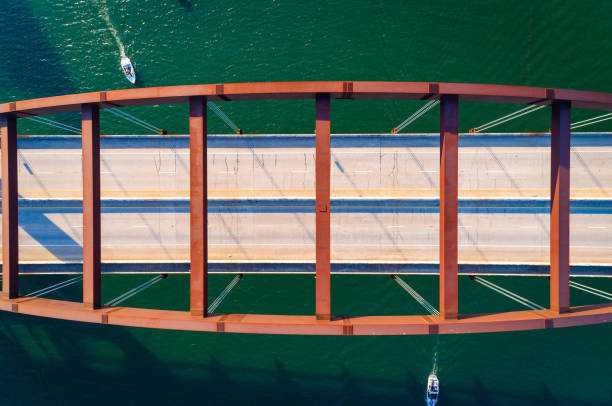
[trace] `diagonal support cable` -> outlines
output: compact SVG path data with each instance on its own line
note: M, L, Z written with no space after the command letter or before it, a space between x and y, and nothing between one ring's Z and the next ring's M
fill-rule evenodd
M136 125L140 126L144 128L152 131L158 134L163 134L164 130L160 128L156 127L151 124L128 113L117 108L104 109L112 114L119 117L124 119Z
M468 131L471 133L477 133L502 124L520 117L534 112L548 106L544 105L531 105L524 108L494 120L477 127L473 128Z
M483 128L497 123L503 121L508 118L512 118L514 116L524 112L528 112L536 107L538 107L534 105L530 105L526 107L499 118L491 121L480 126L476 127L472 129L473 132L477 132Z
M397 126L391 130L391 134L396 134L404 128L410 124L415 121L430 110L441 102L438 100L430 100L423 106L405 120Z
M213 313L216 309L221 303L224 299L240 280L243 276L243 274L239 274L234 278L230 282L223 290L208 308L208 313Z
M24 117L31 121L37 122L37 123L53 127L60 129L77 134L81 134L81 130L75 127L62 123L46 118L38 116L34 116L30 117Z
M82 278L82 276L78 276L68 280L60 282L30 293L24 296L28 297L41 296L63 288L79 282Z
M241 130L214 102L207 102L207 106L223 121L236 133L238 134L242 134Z
M576 281L570 281L570 286L574 288L594 295L600 297L607 299L612 301L612 293L593 288L589 286L575 282Z
M162 130L161 129L131 114L119 109L111 109L113 110L108 110L112 113L125 119L133 122L136 124L141 126L145 128L151 129L158 132Z
M392 279L394 280L422 306L424 307L426 311L433 315L440 315L439 311L433 306L425 299L421 296L408 284L404 281L397 275L391 275Z
M582 127L594 124L605 121L612 120L612 113L609 113L594 117L584 120L573 123L570 128L573 129Z
M492 290L505 296L533 310L544 310L545 308L534 302L499 286L478 276L470 276L470 280L471 279L487 287Z
M105 306L116 306L124 301L141 292L151 286L155 284L163 279L167 278L167 274L161 274L146 282L136 287L113 299L105 304Z
M28 118L32 119L32 120L41 122L46 123L50 125L54 125L63 127L68 129L72 131L80 133L82 129L67 124L52 120L48 118L40 116L33 116Z

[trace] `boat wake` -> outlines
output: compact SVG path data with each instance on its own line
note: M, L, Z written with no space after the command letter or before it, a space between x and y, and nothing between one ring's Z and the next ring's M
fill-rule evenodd
M99 6L100 10L100 14L106 23L108 28L115 40L119 49L121 58L126 56L124 46L119 36L118 32L110 20L107 3L106 0L94 0L97 5Z
M431 373L437 375L438 365L438 355L437 350L434 354L433 359L433 364Z
M438 350L440 342L439 335L436 340L436 342L434 348L432 360L432 369L431 374L437 375L438 371Z

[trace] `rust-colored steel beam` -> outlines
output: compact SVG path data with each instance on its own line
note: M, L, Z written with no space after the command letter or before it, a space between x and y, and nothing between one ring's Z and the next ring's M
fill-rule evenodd
M190 311L193 316L208 317L208 300L208 263L207 200L207 122L206 97L200 96L194 96L189 98L190 167Z
M1 123L2 189L2 270L3 275L2 288L2 297L7 298L16 298L19 294L19 287L18 238L18 177L17 154L17 127L16 116L12 114L4 114L1 118Z
M99 108L97 104L82 104L82 166L83 188L83 306L88 309L97 309L101 307L101 233L100 188L100 135Z
M14 113L20 116L37 115L79 110L82 103L99 103L103 109L115 106L149 105L168 103L185 103L193 96L205 96L210 101L233 100L313 99L317 94L329 94L333 98L370 99L421 99L447 95L457 95L461 101L531 104L548 104L555 100L570 100L573 106L579 108L602 110L612 110L612 94L585 91L532 87L483 84L423 82L393 82L329 81L327 82L274 82L207 84L125 89L56 96L0 104L0 113Z
M570 294L569 281L570 266L569 261L570 189L570 139L571 105L570 101L555 101L552 105L551 144L551 185L550 238L550 310L559 313L568 312L570 305L569 298Z
M445 319L453 319L457 317L458 311L458 249L457 220L458 198L458 95L445 95L441 97L440 110L440 234L439 250L440 262L439 294L440 306L440 316Z
M222 332L270 334L347 335L398 335L476 333L526 330L565 327L612 322L612 303L597 305L573 307L570 312L559 314L549 310L525 311L485 314L468 314L456 319L443 319L437 316L412 315L406 316L373 316L349 317L327 321L317 320L315 316L244 314L216 314L206 318L192 316L186 311L179 311L118 307L90 310L85 309L78 303L40 298L20 298L9 300L0 298L0 310L53 318L114 325L163 329Z
M330 284L330 164L331 160L330 141L330 94L318 94L316 98L316 126L315 130L316 140L316 245L316 318L322 320L329 320L331 315Z

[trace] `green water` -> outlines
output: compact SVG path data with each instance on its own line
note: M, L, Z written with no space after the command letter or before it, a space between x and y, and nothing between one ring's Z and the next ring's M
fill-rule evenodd
M107 0L108 16L137 72L137 87L185 84L264 81L347 80L435 81L490 83L612 91L612 59L607 53L612 43L612 25L606 20L612 10L610 2L520 1L409 1L361 2L209 1ZM0 16L2 30L0 76L0 102L71 93L132 87L119 70L120 51L103 16L105 0L57 1L43 0L2 1ZM314 102L310 101L225 102L220 105L245 133L313 131ZM332 132L387 132L424 103L408 101L361 101L339 100L333 103ZM174 134L187 132L186 107L174 105L127 109ZM460 108L462 132L515 110L518 106L465 103ZM546 131L550 127L548 108L496 128L501 131ZM105 133L147 132L103 112L102 129ZM434 110L404 130L436 132L438 120ZM222 121L211 115L209 127L213 133L231 131ZM22 133L55 132L51 129L26 124L21 125ZM62 114L57 118L77 126L78 114ZM575 110L575 119L592 117L595 113ZM604 123L584 130L610 130L609 124Z
M543 331L432 337L309 337L214 334L100 326L2 313L0 317L0 398L3 404L131 404L156 403L259 404L263 402L297 404L423 404L424 385L436 350L442 386L440 405L577 404L612 404L612 354L609 349L612 324ZM380 80L470 82L559 87L612 92L610 45L612 41L611 2L394 1L376 2L195 1L108 0L108 15L137 71L137 87L226 82L305 80ZM61 94L131 87L118 68L119 48L103 18L104 1L0 1L0 102ZM308 314L313 312L314 283L311 276L247 276L229 295L218 311ZM424 312L386 276L335 276L332 281L334 314L399 314ZM313 101L221 102L220 107L247 133L314 131ZM332 103L332 132L386 132L421 106L423 102L338 100ZM124 305L186 309L187 278L173 275L128 301ZM468 280L460 278L461 310L467 312L517 310L521 307ZM173 133L187 132L186 106L172 105L126 109L130 112ZM462 132L515 110L518 106L463 103L460 112ZM541 304L547 304L547 280L538 278L493 278L502 285ZM497 128L501 131L545 131L550 127L547 108ZM103 297L106 301L147 280L149 276L104 276ZM103 133L141 133L146 132L103 112ZM435 277L406 278L429 302L437 303ZM24 277L22 294L64 279L58 277ZM437 131L437 114L433 110L405 131ZM58 133L54 130L20 119L20 133ZM80 285L74 285L49 296L79 301ZM231 280L230 276L212 277L211 299ZM572 304L597 303L598 298L572 291ZM227 133L229 129L212 114L209 125L212 133ZM78 127L79 115L64 113L54 118ZM610 280L587 280L601 289L612 290ZM598 113L575 110L575 121ZM603 123L585 130L608 131L611 125Z
M178 400L214 404L259 404L263 402L298 404L422 404L425 380L433 365L434 353L438 359L438 374L442 381L441 404L463 405L472 404L502 405L513 404L607 404L611 403L609 342L612 324L541 331L445 336L329 337L244 335L152 330L95 325L3 313L0 322L0 371L3 381L0 393L5 404L84 404L135 404L169 402ZM245 275L218 308L219 312L243 312L304 314L313 313L314 280L310 275ZM422 309L388 276L338 275L332 277L334 314L370 315L423 313ZM187 310L187 275L171 275L166 279L120 304L127 306ZM464 277L460 277L461 311L470 312L521 310L521 306ZM539 277L488 277L486 278L543 305L547 300L547 280ZM103 280L103 301L107 301L153 277L145 275L104 275ZM403 276L404 280L420 292L426 300L436 304L436 276ZM70 278L70 276L23 276L21 289L24 294ZM81 285L77 284L52 293L46 297L65 300L80 300ZM233 276L211 275L210 298L211 302ZM577 278L580 282L608 291L612 291L612 280L607 278ZM601 303L601 299L572 290L572 305Z

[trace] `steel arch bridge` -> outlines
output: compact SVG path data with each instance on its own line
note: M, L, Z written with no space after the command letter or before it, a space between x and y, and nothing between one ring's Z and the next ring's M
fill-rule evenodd
M456 83L335 81L331 82L277 82L191 85L106 91L66 95L0 104L2 155L2 225L3 279L0 310L54 318L115 325L216 332L337 335L470 333L538 329L612 322L612 304L569 307L569 269L570 115L572 107L612 111L612 94L548 88ZM396 316L336 317L331 314L330 263L330 99L403 99L440 101L440 254L439 316L414 315ZM316 313L311 316L208 313L207 162L207 101L272 100L279 99L312 99L316 107L315 127L316 143ZM508 103L552 106L551 125L550 303L549 309L483 314L458 314L458 253L457 249L458 165L458 102ZM100 109L165 103L189 103L190 163L190 312L101 306ZM82 118L83 233L83 303L19 296L17 150L17 118L81 110Z

